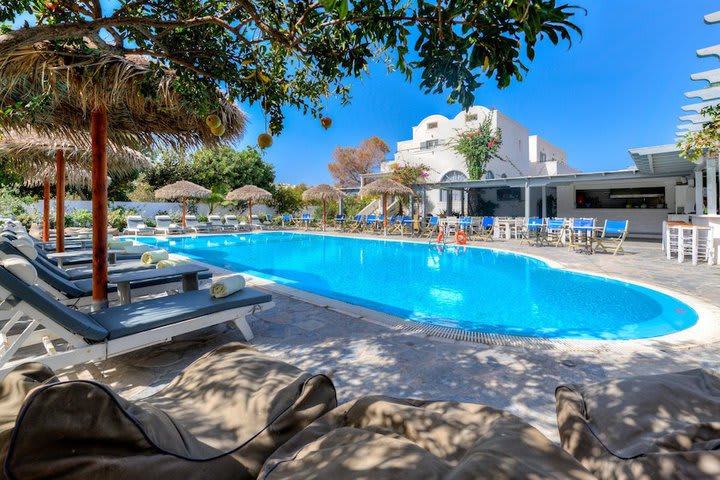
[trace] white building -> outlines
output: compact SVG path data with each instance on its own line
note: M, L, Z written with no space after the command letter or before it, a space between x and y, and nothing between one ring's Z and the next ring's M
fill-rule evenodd
M425 164L431 168L428 183L454 182L468 180L468 174L465 159L453 150L453 143L459 134L479 126L490 115L494 129L501 129L502 143L497 158L490 159L484 179L553 175L579 172L568 166L565 151L536 135L530 136L527 128L495 109L491 110L481 106L475 106L450 119L440 115L432 115L424 119L412 129L412 139L398 142L394 160L381 165L381 172L390 172L393 164ZM443 189L428 191L426 201L427 213L439 214L448 211L460 212L465 210L464 192L456 191L450 195ZM483 195L483 200L496 203L495 213L499 215L522 215L524 198L521 191L504 191L494 197Z

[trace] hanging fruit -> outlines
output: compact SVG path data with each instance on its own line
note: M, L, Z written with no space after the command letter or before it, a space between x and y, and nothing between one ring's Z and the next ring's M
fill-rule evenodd
M258 136L257 142L258 140L258 144L261 149L265 149L271 146L273 142L273 139L271 135L267 133L263 133Z
M211 128L211 133L216 136L220 137L221 136L225 133L225 126L221 124L219 126L215 128Z
M329 117L323 117L320 122L322 127L326 130L330 128L332 124L332 119Z
M216 129L220 127L221 125L221 120L218 115L212 114L207 116L206 121L207 126L211 128L212 129Z

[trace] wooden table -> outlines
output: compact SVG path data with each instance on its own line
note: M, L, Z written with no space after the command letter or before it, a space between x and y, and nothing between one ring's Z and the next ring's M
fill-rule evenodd
M72 250L72 251L49 253L47 254L47 258L56 260L58 267L63 268L64 259L68 258L70 259L80 257L88 256L92 256L93 250ZM111 264L116 264L117 253L124 253L124 250L114 250L110 249L112 250L108 250L108 262Z
M208 270L208 268L200 265L192 264L194 265L182 265L175 267L156 269L158 268L111 275L108 278L108 283L117 285L120 304L123 305L130 304L132 300L131 286L133 282L147 281L151 280L181 276L183 291L199 290L199 279L198 274Z

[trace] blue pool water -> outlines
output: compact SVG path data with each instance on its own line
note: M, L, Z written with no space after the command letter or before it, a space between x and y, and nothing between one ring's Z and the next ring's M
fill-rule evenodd
M525 256L480 248L446 247L440 250L427 244L277 232L266 233L166 238L142 238L141 241L223 268L260 277L293 287L424 323L467 330L526 336L584 339L633 339L660 336L690 327L697 322L697 313L683 302L657 291L632 284L553 268L539 260Z

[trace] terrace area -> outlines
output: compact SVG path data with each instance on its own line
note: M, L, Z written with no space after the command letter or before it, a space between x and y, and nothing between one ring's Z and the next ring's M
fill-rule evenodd
M554 393L555 386L570 383L585 384L614 378L701 368L714 368L720 351L720 345L699 337L697 344L651 348L584 350L496 346L438 338L401 328L387 326L386 315L340 304L332 300L257 281L258 287L272 291L277 308L251 316L250 323L256 335L251 344L261 351L310 371L328 374L336 385L340 402L365 394L384 394L403 397L465 401L506 409L526 420L554 441L558 441ZM492 242L483 246L539 256L561 263L568 268L655 285L698 298L720 312L720 301L709 286L717 283L718 269L707 265L690 266L665 259L657 242L627 241L624 255L586 255L570 252L565 248L533 247L515 240ZM172 343L117 357L102 364L104 380L131 398L141 398L160 389L191 362L206 352L229 341L243 339L238 331L218 326L179 338ZM88 376L89 372L76 372L71 375Z

